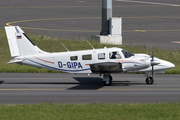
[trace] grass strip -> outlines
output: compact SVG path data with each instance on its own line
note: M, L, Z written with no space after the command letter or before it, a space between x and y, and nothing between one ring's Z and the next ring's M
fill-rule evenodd
M172 103L150 104L61 104L41 103L43 104L34 105L36 104L28 105L0 105L0 119L3 120L180 120L180 103Z
M31 34L28 34L29 38L41 49L48 52L62 52L67 50L62 46L61 42L62 43L71 51L77 50L81 50L92 49L90 45L85 41L71 40L63 40L59 38L55 39L48 37L43 35L39 36ZM57 73L58 71L51 70L45 69L40 69L35 67L27 66L16 64L5 64L8 62L12 59L10 55L9 47L8 44L5 32L4 30L0 30L0 72L16 72L21 73L19 72L32 73ZM165 71L166 74L180 74L180 60L179 58L180 54L180 50L169 49L169 50L161 48L157 46L155 46L154 48L153 46L154 52L154 56L158 57L158 58L166 60L171 62L175 64L176 66L175 68L168 70ZM153 49L144 45L136 46L138 45L113 45L101 44L98 42L89 40L91 41L89 41L94 47L95 48L102 48L106 46L107 48L112 47L119 47L127 50L133 53L143 53L151 55Z

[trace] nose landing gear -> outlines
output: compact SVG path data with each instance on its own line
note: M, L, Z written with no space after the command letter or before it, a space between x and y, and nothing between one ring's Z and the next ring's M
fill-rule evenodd
M148 84L153 84L154 82L153 75L151 76L150 77L147 73L146 75L147 77L145 81L147 85Z
M154 81L153 77L150 76L146 78L146 84L153 84L154 82Z

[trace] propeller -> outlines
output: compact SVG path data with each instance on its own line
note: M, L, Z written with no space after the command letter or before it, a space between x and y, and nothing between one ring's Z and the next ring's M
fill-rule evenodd
M152 76L153 78L154 69L154 65L157 65L161 63L158 61L154 61L154 53L152 48L152 54L151 59L152 57L151 61L152 71Z
M153 78L154 69L154 65L152 64L154 61L154 53L152 48L152 54L151 59L152 57L151 61L152 71L152 76Z

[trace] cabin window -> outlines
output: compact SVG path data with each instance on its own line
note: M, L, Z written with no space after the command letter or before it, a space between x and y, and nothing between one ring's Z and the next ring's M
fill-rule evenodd
M109 58L112 59L121 59L121 57L118 51L113 51L109 53Z
M79 58L76 56L72 56L71 55L70 60L74 61L72 60L77 60Z
M101 60L101 59L105 59L105 53L99 53L98 55L98 59Z
M88 55L83 55L82 58L84 60L92 60L92 55L90 54L86 54Z

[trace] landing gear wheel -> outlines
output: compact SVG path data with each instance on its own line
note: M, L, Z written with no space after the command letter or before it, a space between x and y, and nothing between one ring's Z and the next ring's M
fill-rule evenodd
M146 80L146 84L153 84L154 82L154 81L153 77L147 77Z
M110 86L112 84L112 80L108 80L110 81L103 81L103 84L106 86Z
M109 75L109 78L112 83L112 79L113 79L111 75Z
M103 81L103 84L106 86L110 86L112 83L112 77L113 76L109 75L109 81Z

